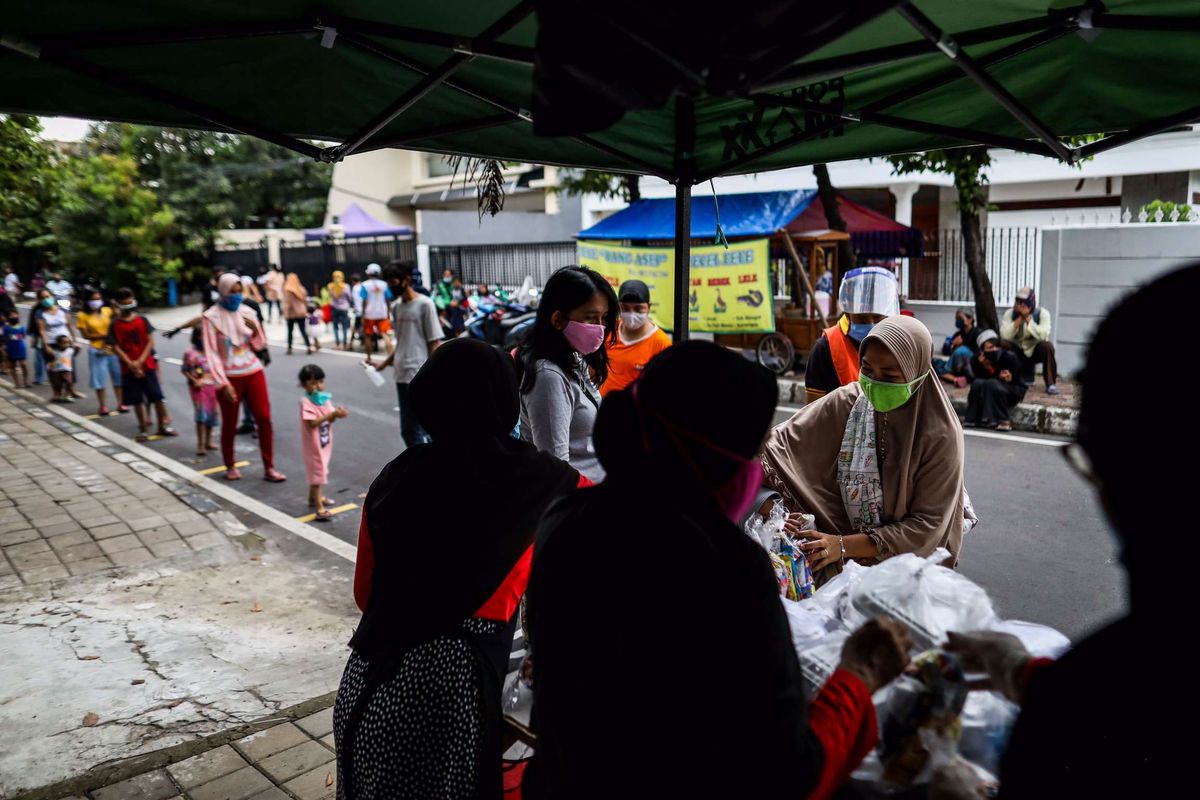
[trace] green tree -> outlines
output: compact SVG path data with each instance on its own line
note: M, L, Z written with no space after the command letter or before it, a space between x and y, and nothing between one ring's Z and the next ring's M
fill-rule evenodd
M0 116L0 258L13 261L17 266L33 263L41 257L39 245L49 230L47 219L49 210L55 204L59 189L60 173L52 146L40 139L41 126L36 117L14 114Z
M167 279L177 275L181 265L179 259L167 257L167 247L173 233L174 213L161 204L154 192L140 184L137 165L131 158L107 154L74 158L66 175L60 202L49 218L58 250L58 260L70 275L94 277L110 287L127 286L135 288L143 302L159 301L165 295Z
M999 324L992 284L986 270L985 246L982 232L981 213L988 205L987 177L984 170L991 164L991 157L985 145L900 155L886 157L896 175L929 172L951 174L958 195L957 206L959 212L969 279L974 293L976 318L981 328L999 330Z
M638 175L619 174L590 170L568 170L560 174L559 185L556 190L563 191L572 196L590 194L595 194L604 199L618 197L628 203L632 203L641 199Z

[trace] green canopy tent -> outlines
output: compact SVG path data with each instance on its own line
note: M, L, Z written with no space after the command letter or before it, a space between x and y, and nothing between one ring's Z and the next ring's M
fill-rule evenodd
M844 0L834 10L818 4L755 0L723 6L681 3L476 0L400 3L389 0L283 0L180 2L170 0L0 0L0 110L228 130L261 137L323 161L387 147L661 176L677 186L677 291L687 291L690 187L714 176L968 144L984 144L1073 161L1159 131L1200 120L1200 102L1191 84L1200 72L1200 10L1194 0L1118 0L1075 2L1040 0ZM1078 148L1063 143L1064 136L1110 134ZM677 302L676 333L687 336L686 303ZM571 114L584 120L584 131L571 128ZM573 80L580 103L571 107Z

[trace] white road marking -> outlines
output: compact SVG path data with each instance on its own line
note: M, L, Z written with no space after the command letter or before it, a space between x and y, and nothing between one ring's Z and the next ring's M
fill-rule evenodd
M182 360L171 357L163 356L158 359L165 363L173 365L180 366L184 363Z

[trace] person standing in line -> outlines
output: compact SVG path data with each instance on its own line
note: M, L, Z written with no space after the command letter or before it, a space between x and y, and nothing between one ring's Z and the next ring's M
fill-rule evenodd
M121 360L123 396L124 401L135 409L139 430L136 440L143 443L148 440L149 419L147 405L154 404L160 436L178 436L177 431L172 426L160 385L153 341L154 328L146 317L135 312L138 305L132 288L121 288L114 294L118 315L109 327L108 344Z
M8 315L3 330L5 354L11 365L14 384L16 388L28 388L29 382L26 362L28 350L26 339L27 334L25 326L20 325L20 318L18 312L14 309Z
M308 295L297 274L293 272L287 275L283 288L283 315L287 323L287 354L292 354L294 330L298 329L306 347L306 354L311 355L313 350L307 329L308 305Z
M189 382L189 393L193 404L197 438L196 457L205 457L209 451L218 449L212 440L212 431L219 423L219 408L215 383L204 352L202 327L192 328L191 346L185 353L181 370Z
M117 403L117 412L126 414L130 409L124 404L120 361L108 342L108 333L115 315L113 309L105 303L99 290L93 290L88 295L84 306L78 314L77 323L80 334L89 342L88 357L89 383L96 395L99 416L109 415L105 383L106 376L111 384Z
M599 273L583 266L567 266L556 271L546 283L539 305L535 323L518 356L522 376L520 427L521 438L567 462L591 481L598 483L604 479L605 473L593 449L592 432L600 402L597 386L604 386L609 370L605 342L611 340L616 330L619 304L614 290Z
M74 287L70 282L63 279L61 272L56 271L53 275L51 280L46 284L46 288L50 291L56 302L63 305L68 308L74 293Z
M671 345L671 338L650 319L651 302L648 285L639 280L628 280L621 284L618 293L621 315L616 337L608 347L609 363L609 378L600 389L601 396L606 396L611 392L626 388L638 378L651 359Z
M348 417L348 411L345 407L332 405L331 394L325 390L325 373L318 365L310 364L301 368L298 379L306 394L300 401L300 417L302 432L302 446L309 489L308 504L315 509L315 521L327 522L333 518L326 506L334 501L324 496L323 490L328 481L328 471L332 453L332 422Z
M4 270L4 290L14 302L20 299L23 287L19 277L10 265L5 265Z
M275 264L271 264L267 272L259 278L266 301L269 321L273 321L276 316L283 317L281 301L283 289L284 277Z
M44 342L42 336L40 321L42 313L45 309L54 305L53 297L45 287L35 290L35 298L27 319L26 326L27 337L31 337L34 357L34 370L33 385L42 385L47 379ZM45 303L49 299L49 304Z
M1052 324L1050 310L1037 306L1036 295L1031 287L1023 287L1017 291L1013 308L1005 313L1001 321L1000 335L1008 348L1014 351L1021 362L1022 374L1018 377L1027 385L1032 385L1035 366L1039 363L1043 365L1043 374L1047 394L1056 395L1061 393L1056 384L1057 370L1055 347L1051 340Z
M410 401L409 384L420 368L441 343L443 332L434 303L431 299L413 290L411 273L392 264L387 271L387 282L395 287L398 299L393 302L391 310L395 343L387 339L389 355L375 368L381 372L394 363L394 377L398 396L401 434L407 448L430 441L428 435L421 426L414 412Z
M248 275L241 275L240 278L243 288L243 302L248 304L253 303L261 322L262 318L261 306L264 302L264 298L253 278Z
M372 356L376 350L378 339L383 338L391 329L389 318L389 308L394 296L387 282L381 279L382 269L378 263L371 263L366 269L367 279L360 285L358 293L362 303L363 339L367 355L367 363L372 365ZM411 287L411 274L408 280Z
M970 368L974 378L970 386L965 424L969 427L993 427L999 431L1012 431L1010 412L1025 396L1027 388L1019 379L1020 363L1014 352L1001 348L999 338L994 330L986 329L979 333L977 339L979 351L970 361Z
M75 402L74 379L74 357L77 349L72 346L72 340L66 333L56 337L52 350L53 358L48 364L48 370L53 390L53 401L58 402L71 403Z
M882 267L864 267L850 270L843 277L838 299L842 314L837 323L826 329L811 349L805 371L805 401L809 404L842 386L859 381L859 352L862 342L876 324L889 317L900 313L898 283L894 273Z
M363 302L359 292L362 282L362 276L355 272L350 279L352 318L352 327L350 340L347 350L352 351L354 340L364 341L362 333L362 318Z
M42 352L47 365L56 359L54 350L55 344L60 336L66 336L70 342L74 342L79 336L73 319L68 311L54 301L53 297L44 297L41 301L41 307L38 321L39 331L39 338L42 343ZM76 390L72 381L70 391L71 398L81 399L85 396Z
M221 449L226 468L225 479L230 481L239 480L243 476L235 466L234 444L240 403L243 397L250 403L258 433L258 443L264 469L264 481L281 482L287 478L273 467L273 431L268 388L262 362L256 354L266 346L264 333L252 310L242 306L241 284L236 274L226 273L217 281L221 299L204 313L202 323L205 356L216 386L221 413Z
M352 302L352 294L350 286L345 282L345 273L340 270L334 270L331 275L332 279L326 288L329 294L331 310L331 320L335 342L335 347L342 350L349 350L351 345L350 332L350 314Z

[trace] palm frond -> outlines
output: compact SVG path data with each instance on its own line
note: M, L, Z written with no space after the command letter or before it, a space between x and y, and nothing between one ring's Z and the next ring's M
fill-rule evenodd
M502 163L494 159L473 158L462 156L445 156L446 163L453 169L450 182L451 188L461 169L463 174L462 185L465 190L469 183L475 185L479 217L480 221L485 213L493 217L503 209L506 193Z

